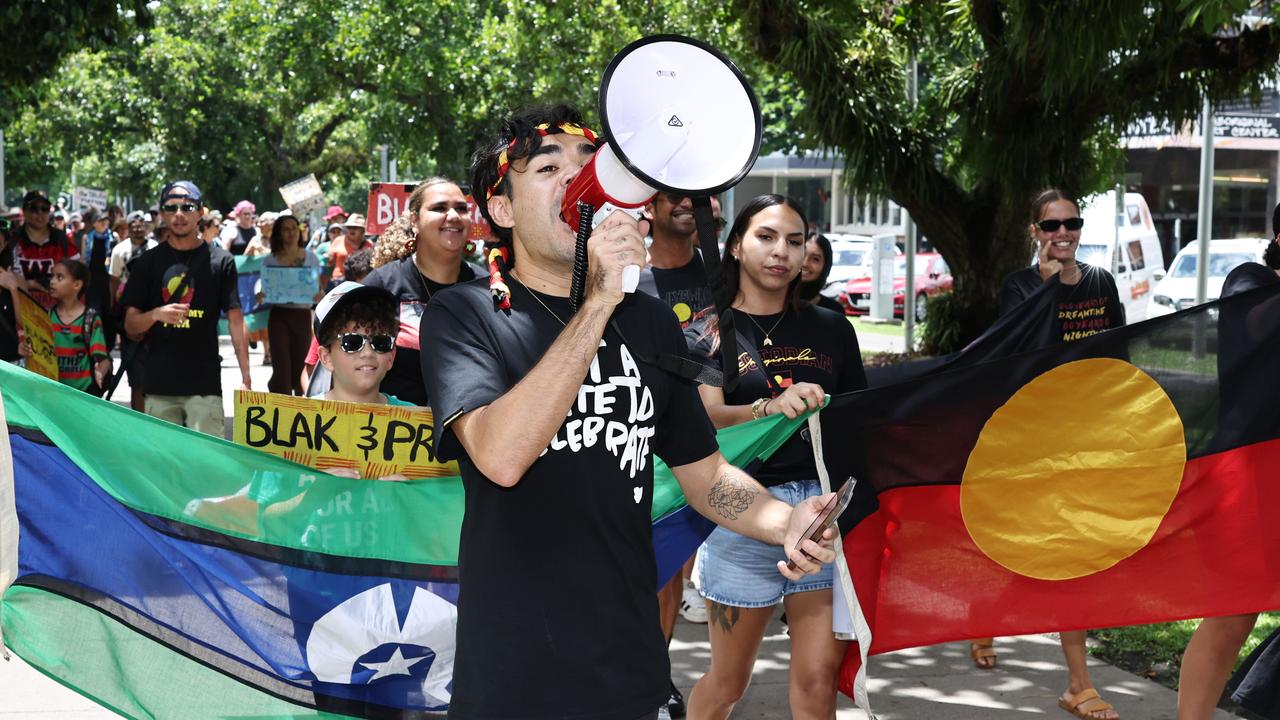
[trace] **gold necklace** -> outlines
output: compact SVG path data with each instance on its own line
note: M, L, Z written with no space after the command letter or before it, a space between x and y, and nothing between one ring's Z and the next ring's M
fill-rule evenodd
M786 315L785 307L783 311L778 319L768 331L765 331L754 318L753 316L744 310L740 310L760 331L764 336L763 346L772 346L773 342L770 337L771 333L778 327Z
M540 299L535 291L534 291L517 276L516 277L515 272L513 269L510 274L520 283L543 308L564 326L567 327L567 323L562 319L548 306Z

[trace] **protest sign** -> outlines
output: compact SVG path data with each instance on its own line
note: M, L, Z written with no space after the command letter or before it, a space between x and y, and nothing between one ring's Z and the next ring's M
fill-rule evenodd
M58 380L58 367L56 353L53 342L53 329L48 310L40 301L25 291L20 290L16 293L18 302L16 310L18 323L32 351L31 356L27 358L26 367L32 371L54 380Z
M302 304L309 305L313 303L319 288L318 282L320 269L316 267L279 267L263 265L261 269L262 290L265 295L265 302L269 304Z
M302 219L312 212L323 209L325 205L325 197L321 187L313 173L304 177L294 180L279 188L279 192L295 217Z
M371 235L381 235L408 206L408 198L417 184L391 183L370 183L366 221L366 232Z
M259 392L237 391L235 398L233 437L234 442L320 470L347 468L357 470L363 478L376 478L399 473L410 478L446 477L460 474L456 462L443 463L436 459L434 419L429 408L337 402Z
M107 194L105 190L101 190L89 188L74 187L73 206L74 210L82 212L92 207L98 210L106 210L107 206Z

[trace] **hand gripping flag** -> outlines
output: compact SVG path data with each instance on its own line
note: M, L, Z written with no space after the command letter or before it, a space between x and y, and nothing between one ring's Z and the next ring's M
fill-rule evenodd
M843 547L861 611L871 631L871 654L968 638L1129 625L1275 609L1280 600L1280 423L1280 286L1271 286L1073 342L1033 350L985 339L974 357L959 356L931 364L929 373L912 378L910 368L897 374L902 381L835 398L821 416L831 476L855 475L862 481L854 507L842 519ZM852 694L861 654L852 647L841 670L841 688ZM1031 297L1024 319L1039 318L1053 291L1048 285L1045 293Z
M0 439L0 621L4 643L36 668L125 717L412 718L443 714L450 700L459 539L464 493L459 477L433 478L404 483L342 479L132 412L0 362L0 411L8 430ZM709 531L710 524L689 509L672 474L660 465L655 477L653 538L660 571L655 590L677 571ZM722 432L720 439L727 456L738 464L769 456L799 423L772 418Z

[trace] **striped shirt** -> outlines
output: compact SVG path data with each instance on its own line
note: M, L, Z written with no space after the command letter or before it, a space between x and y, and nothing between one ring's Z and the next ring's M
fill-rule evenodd
M83 391L89 390L93 384L92 363L108 356L100 317L94 314L92 322L86 328L83 312L69 322L61 321L56 306L50 310L55 352L58 363L60 382ZM86 329L88 333L88 340L84 336Z

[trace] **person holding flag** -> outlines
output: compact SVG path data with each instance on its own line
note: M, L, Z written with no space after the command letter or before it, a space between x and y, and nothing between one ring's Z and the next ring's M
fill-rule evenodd
M669 699L669 662L658 619L656 562L652 542L653 453L660 455L671 468L691 506L714 521L785 549L796 570L780 561L778 571L794 582L834 559L831 530L822 544L801 537L830 497L808 499L794 508L770 496L758 483L723 459L694 385L643 361L651 352L686 353L675 317L663 303L647 295L622 291L624 270L644 264L643 232L635 218L619 210L604 220L591 234L585 300L575 311L568 299L575 254L575 232L562 220L560 204L566 189L596 151L596 138L575 110L563 105L535 108L509 117L473 158L471 187L486 194L480 208L500 240L489 251L491 276L434 295L421 322L423 374L439 426L437 456L459 461L466 496L459 555L458 640L450 718L653 719ZM590 579L590 595L564 580L566 567Z

